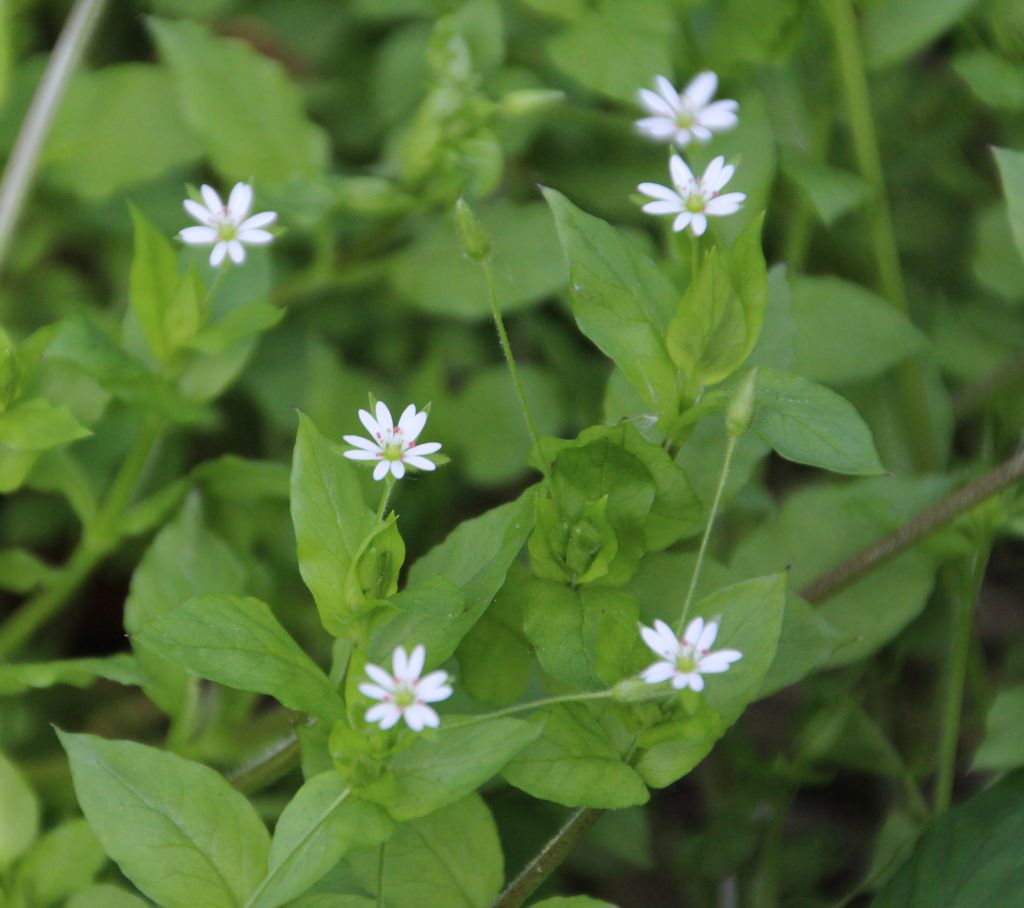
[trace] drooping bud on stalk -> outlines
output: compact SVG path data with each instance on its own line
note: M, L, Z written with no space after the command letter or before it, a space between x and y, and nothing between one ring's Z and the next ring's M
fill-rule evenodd
M732 398L728 406L726 414L726 428L732 438L739 438L745 433L751 424L754 412L756 395L757 367L754 367L749 373Z
M488 235L473 211L463 198L459 198L456 203L456 218L464 251L472 259L477 262L485 262L491 255L491 243Z

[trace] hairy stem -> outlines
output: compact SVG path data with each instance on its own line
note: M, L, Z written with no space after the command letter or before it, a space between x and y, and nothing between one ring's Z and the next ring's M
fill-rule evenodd
M66 564L60 568L51 584L23 604L0 628L0 658L7 658L19 649L49 620L57 614L85 581L105 555L116 545L119 519L131 501L162 428L162 424L155 416L147 419L110 486L93 524L85 529L79 542Z
M997 467L960 489L900 527L892 533L867 547L833 569L821 575L801 590L801 594L808 602L819 603L854 582L907 549L935 530L951 522L983 501L1016 483L1024 476L1024 449Z
M677 629L677 635L681 636L685 630L686 622L698 585L709 542L731 467L731 463L739 437L730 433L728 437L727 445L719 478L711 509L698 552L697 558L678 624Z
M957 745L959 740L964 691L972 636L974 611L983 581L991 547L987 540L978 545L969 560L950 569L950 596L954 610L949 667L947 677L934 797L934 810L937 815L950 807L956 768Z
M836 48L838 71L845 99L858 169L874 191L869 211L869 228L881 292L890 304L905 314L910 312L889 205L856 16L851 0L824 0ZM938 465L933 443L935 435L922 374L915 360L907 360L897 375L903 415L916 466L920 469L935 469Z
M377 523L383 522L383 521L394 483L390 475L385 480L385 487L377 511Z
M519 908L551 874L575 849L589 830L602 815L603 810L595 808L582 808L575 811L561 828L497 898L491 908Z
M489 713L465 718L464 720L447 723L441 728L441 732L462 728L499 718L556 704L589 700L608 699L615 695L611 689L602 691L560 695L515 705Z
M52 53L21 128L0 182L0 267L4 261L22 210L35 176L44 143L68 85L96 28L107 0L76 0Z
M384 908L384 883L385 873L386 841L380 845L378 859L377 879L376 902L376 908Z
M540 436L528 402L517 365L514 358L498 301L492 266L489 257L480 263L484 273L488 289L489 301L501 348L507 363L525 420L534 446L538 454L545 479L551 485L550 467L541 447Z

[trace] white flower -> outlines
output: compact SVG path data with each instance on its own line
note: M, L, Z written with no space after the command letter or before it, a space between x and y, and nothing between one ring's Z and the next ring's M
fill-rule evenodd
M672 629L661 620L655 620L653 629L641 625L641 634L646 645L663 660L654 663L642 672L641 676L648 684L657 684L671 679L672 686L678 690L689 688L699 693L704 688L702 674L726 672L731 664L743 657L739 651L730 649L714 652L710 651L719 629L718 621L705 622L699 617L689 622L682 640L678 639Z
M344 440L355 447L351 450L345 451L344 456L354 460L379 460L372 477L376 480L382 479L390 472L395 479L400 479L405 475L406 465L428 471L436 470L436 465L425 456L439 451L443 445L438 443L415 444L427 421L427 412L417 411L415 405L410 404L402 413L397 426L395 426L389 408L379 400L376 405L376 418L365 410L359 410L359 417L371 436L372 440L352 435L345 435Z
M708 165L700 179L696 179L680 155L672 154L670 161L670 173L674 188L647 182L639 184L637 191L655 200L645 204L642 209L646 213L658 215L670 214L677 215L673 223L673 231L680 232L689 225L695 236L700 236L707 230L707 216L726 216L737 212L746 197L744 193L732 192L721 195L720 191L728 182L735 171L735 166L725 164L723 155L716 157Z
M205 206L192 199L186 199L183 204L187 212L202 225L184 228L177 236L188 245L213 245L210 260L211 267L219 267L227 255L234 263L241 264L245 258L244 245L267 245L273 240L273 234L264 229L276 220L276 213L267 211L248 217L253 199L253 190L247 183L237 183L232 189L226 206L215 189L207 185L200 187Z
M702 72L697 75L680 94L664 76L657 76L655 80L656 92L644 88L639 91L639 102L651 116L638 120L635 125L640 133L656 141L670 141L678 147L685 147L694 139L703 143L710 140L713 133L736 127L738 103L733 100L720 100L709 104L717 89L718 79L714 72Z
M411 730L418 732L427 727L437 728L441 722L438 714L427 704L446 700L453 692L447 672L439 670L420 678L425 661L425 646L417 645L408 657L403 646L395 648L392 658L392 674L374 664L367 664L364 669L374 683L361 683L358 690L371 699L382 701L368 709L365 717L368 722L378 723L382 729L391 729L402 717Z

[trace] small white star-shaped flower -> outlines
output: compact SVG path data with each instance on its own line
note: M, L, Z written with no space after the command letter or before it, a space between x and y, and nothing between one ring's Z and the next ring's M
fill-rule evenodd
M638 191L654 200L643 205L642 209L645 213L657 215L671 214L676 216L671 229L678 233L689 226L695 236L701 236L707 230L707 216L726 216L737 212L746 198L745 193L735 192L719 194L735 173L735 166L726 163L723 156L715 157L698 180L680 156L674 153L670 160L670 174L674 188L648 182L639 184Z
M187 212L201 225L184 228L177 236L188 245L214 245L209 259L212 267L219 267L227 256L236 264L244 263L245 256L245 245L266 245L273 241L273 234L264 228L276 221L277 213L268 211L248 217L253 199L253 190L247 183L237 183L231 191L227 204L223 203L219 194L211 186L203 185L200 191L205 205L191 199L186 199L183 204Z
M377 723L385 730L392 728L401 718L416 733L427 727L437 728L440 723L439 715L427 704L443 701L453 694L447 672L439 670L420 678L425 662L425 646L417 645L409 656L401 645L392 654L392 674L374 664L367 664L364 669L373 683L360 683L359 689L366 697L381 701L368 709L365 717L368 722Z
M717 635L719 627L717 620L706 622L699 617L692 620L688 625L682 639L678 639L672 629L661 620L655 620L653 629L641 625L641 635L646 645L662 659L642 671L641 678L649 684L657 684L671 680L672 687L678 690L690 688L696 692L703 690L704 685L703 674L726 672L732 663L743 657L738 650L729 649L711 652L711 648Z
M637 131L656 142L668 141L681 148L695 139L702 143L709 142L713 133L727 130L736 127L738 103L734 100L711 101L719 83L715 73L709 71L698 74L680 94L668 79L660 75L655 78L656 92L645 89L639 90L639 101L650 115L636 122Z
M376 405L376 418L365 410L359 410L359 418L370 434L371 439L346 434L343 439L355 448L344 452L344 456L354 460L379 461L373 472L373 479L382 480L389 472L397 480L405 475L406 465L427 471L436 470L436 464L424 456L438 452L443 445L434 442L415 444L427 421L427 411L417 411L415 405L411 404L403 411L396 427L389 409L383 402L378 401Z

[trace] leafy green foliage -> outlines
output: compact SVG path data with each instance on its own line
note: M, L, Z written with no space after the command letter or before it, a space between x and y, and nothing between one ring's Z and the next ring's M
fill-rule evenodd
M0 822L0 867L6 868L28 848L36 837L39 826L39 804L35 794L24 779L20 771L7 757L0 753L0 789L5 807L2 824Z
M70 760L79 803L108 855L143 893L169 908L199 904L228 908L244 904L266 870L270 840L265 828L248 802L213 770L159 750L126 741L107 741L93 736L59 733Z

